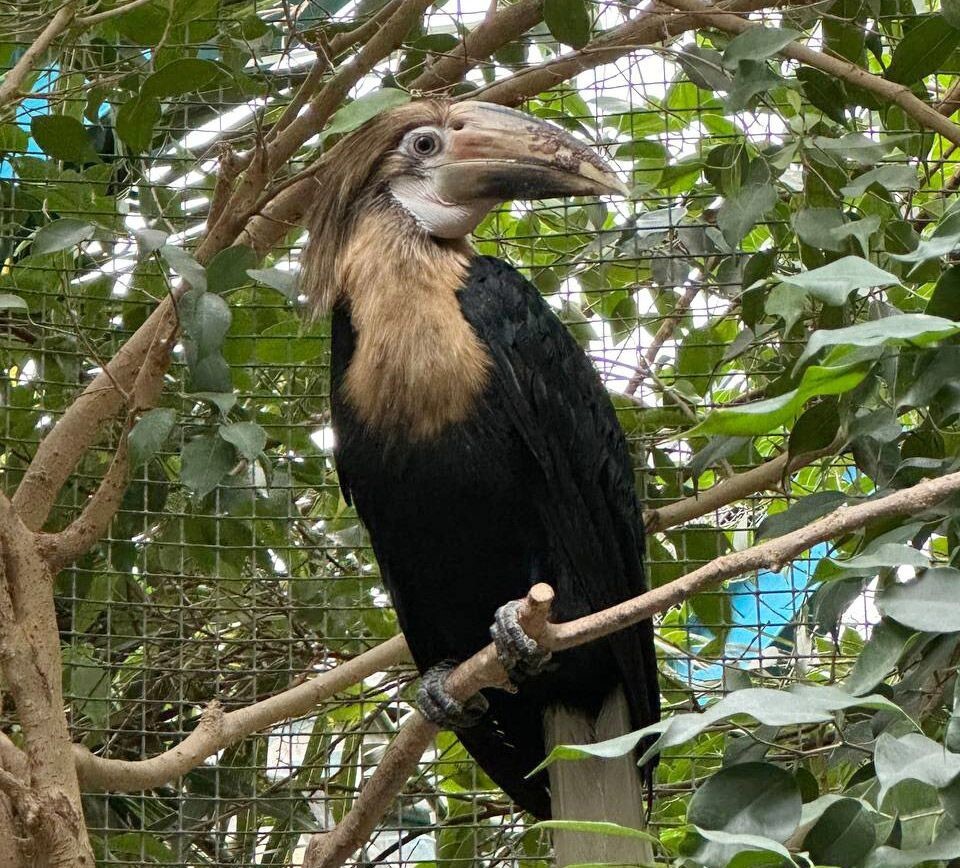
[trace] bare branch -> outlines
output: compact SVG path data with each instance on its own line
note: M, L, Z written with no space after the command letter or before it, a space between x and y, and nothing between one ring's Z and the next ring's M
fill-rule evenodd
M751 469L732 476L704 491L657 509L644 511L646 530L651 533L665 530L699 518L759 492L778 487L788 475L822 457L833 454L840 444L836 442L825 449L790 457L786 452Z
M26 779L28 772L27 760L25 754L13 742L6 734L0 732L0 765L9 772L19 778Z
M61 531L49 534L41 533L37 535L38 550L47 561L50 571L54 574L83 555L103 537L122 502L128 483L129 462L128 445L128 430L124 430L110 465L96 490L82 510L80 515Z
M14 700L23 734L31 794L37 808L31 813L40 820L29 827L44 857L38 864L76 868L93 868L94 860L84 825L79 785L71 751L70 734L64 712L59 634L49 571L35 544L35 535L25 527L6 498L0 496L0 663L7 688Z
M141 410L151 407L163 386L163 376L169 364L169 353L178 327L174 307L175 294L163 300L140 328L127 340L105 367L74 401L54 427L41 442L11 502L24 525L31 530L40 530L61 489L85 453L123 408L128 394L134 406L126 409Z
M543 0L520 0L493 15L488 17L461 40L460 44L438 59L414 80L410 86L411 90L431 93L443 90L461 81L468 71L503 46L515 40L541 20L543 12Z
M68 29L74 18L79 0L70 0L61 7L43 30L27 48L14 67L7 72L0 83L0 108L19 99L21 86L56 38Z
M661 324L650 345L642 357L646 364L638 366L637 370L630 379L625 390L627 395L634 395L639 387L647 368L653 365L657 355L664 344L673 334L678 323L689 311L690 307L700 290L700 285L695 283L688 287L676 304L673 311Z
M367 20L357 27L346 32L334 35L329 42L330 59L335 60L346 50L356 45L366 43L400 7L404 0L391 0Z
M398 636L332 669L267 699L225 714L216 703L206 709L198 726L177 746L155 757L138 761L99 758L80 745L74 745L74 756L80 781L88 789L132 792L161 786L185 774L222 749L251 734L268 728L288 719L307 714L321 702L372 675L410 659L403 636Z
M960 144L960 129L936 109L919 99L907 87L880 77L848 61L813 50L807 46L791 43L779 52L782 56L793 59L863 88L879 96L885 101L897 104L906 113L925 128L938 133L955 144ZM713 7L699 0L660 0L663 4L687 13L696 13L697 24L704 24L725 32L739 34L762 25L747 21L728 12L715 11Z

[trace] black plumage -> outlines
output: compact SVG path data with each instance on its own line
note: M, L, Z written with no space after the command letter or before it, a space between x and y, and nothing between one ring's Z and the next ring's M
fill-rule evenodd
M450 426L434 439L410 442L401 430L373 428L358 421L345 394L344 379L357 341L347 298L341 298L333 312L332 407L340 485L368 528L381 571L412 653L421 672L446 659L463 660L488 643L495 610L505 602L523 597L533 583L544 580L557 591L553 617L562 622L606 607L645 591L643 523L626 444L610 400L588 359L533 286L507 264L489 257L474 257L458 297L460 309L491 358L491 375L470 419ZM479 725L458 731L459 738L488 774L520 805L541 818L551 815L546 776L525 777L544 757L543 709L557 703L596 714L608 694L622 684L636 728L659 719L659 697L651 623L645 622L602 640L556 655L546 671L525 682L517 694L489 690L490 711Z

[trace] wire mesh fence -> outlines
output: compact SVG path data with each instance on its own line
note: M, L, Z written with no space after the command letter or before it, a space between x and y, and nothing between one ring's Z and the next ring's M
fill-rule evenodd
M82 747L111 759L139 760L168 751L194 731L212 701L225 711L244 708L395 635L397 625L363 529L337 488L329 414L329 329L304 316L294 278L305 235L292 225L265 265L222 253L205 271L230 304L220 365L197 369L189 339L176 345L156 415L165 436L148 445L106 538L56 579L70 729ZM681 438L706 412L764 396L783 371L782 354L803 349L805 334L765 335L749 289L822 227L798 227L786 202L791 190L817 205L812 175L837 171L795 146L800 134L816 134L809 96L783 63L756 105L732 110L703 80L724 73L696 60L692 34L589 70L524 106L579 133L629 176L635 194L625 202L520 203L502 207L480 226L475 247L515 263L547 297L598 366L627 433L645 503L656 510L783 452L787 435ZM348 3L149 3L111 20L102 39L79 37L34 79L14 118L0 128L0 250L5 263L0 295L4 488L13 492L43 435L180 278L192 279L191 263L178 255L203 230L223 153L241 153L269 130L337 33L370 11ZM306 715L235 743L171 783L132 793L85 792L83 806L100 864L296 865L311 833L341 820L411 706L413 670L402 669L366 680ZM688 711L735 687L786 684L799 673L834 680L853 662L877 618L868 589L840 582L808 607L811 579L831 553L825 543L779 571L764 571L695 597L657 619L662 687L667 711ZM356 862L361 865L547 865L549 838L516 811L449 733L443 733ZM649 538L649 571L656 586L755 540L798 495L868 486L858 465L846 458L823 458L786 477L780 492L755 494ZM388 82L405 86L487 14L486 4L463 2L432 9L418 33L352 91L358 97ZM678 841L687 797L721 761L720 736L670 751L658 774L652 824L668 847ZM81 463L58 502L50 525L61 528L77 517L112 460L122 419ZM478 88L561 52L547 27L540 25L467 75ZM770 206L738 236L717 209L747 176L767 185L778 170ZM905 115L864 108L845 121L873 147L922 135ZM0 64L10 67L32 40L28 9L6 10ZM908 184L891 199L928 194L951 182L949 156L933 153L920 191ZM630 4L598 3L591 7L595 28L612 27L633 13ZM129 80L145 63L153 84L130 97ZM876 33L834 3L833 22ZM291 162L300 171L325 144L316 139ZM916 169L917 157L899 152L883 166ZM1 728L15 735L20 724L7 706ZM823 630L835 614L843 627Z

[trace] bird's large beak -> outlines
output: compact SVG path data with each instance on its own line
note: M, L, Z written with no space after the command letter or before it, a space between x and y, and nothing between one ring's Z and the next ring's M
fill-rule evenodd
M436 192L447 202L503 201L571 196L628 195L629 190L617 175L585 144L558 127L515 110L480 102L466 102L451 108L449 139L445 151L432 170Z

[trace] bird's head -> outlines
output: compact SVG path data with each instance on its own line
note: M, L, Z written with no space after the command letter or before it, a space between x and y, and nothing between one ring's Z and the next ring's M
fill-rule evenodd
M487 103L427 100L409 103L378 116L337 144L326 156L320 180L322 188L310 222L311 243L305 263L306 285L322 285L336 273L336 256L363 217L378 214L385 231L404 233L438 244L455 242L466 237L494 206L512 200L628 193L622 181L587 145L559 127L515 110ZM318 300L322 309L334 300L329 289Z

